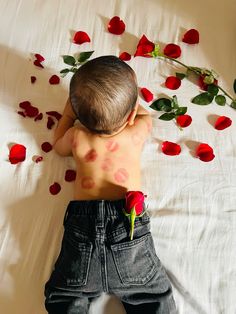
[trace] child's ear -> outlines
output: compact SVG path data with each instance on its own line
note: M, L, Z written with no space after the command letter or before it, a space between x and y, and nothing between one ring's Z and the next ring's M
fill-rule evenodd
M133 125L134 123L134 122L137 112L138 105L136 104L134 108L129 115L127 119L127 124L129 125Z

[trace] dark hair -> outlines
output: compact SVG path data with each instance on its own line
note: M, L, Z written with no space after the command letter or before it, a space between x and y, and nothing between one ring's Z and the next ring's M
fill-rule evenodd
M98 133L111 134L120 128L125 122L137 102L138 92L136 76L132 68L123 61L114 56L103 56L91 60L87 62L78 69L73 76L70 83L70 101L77 118L81 123L91 131Z

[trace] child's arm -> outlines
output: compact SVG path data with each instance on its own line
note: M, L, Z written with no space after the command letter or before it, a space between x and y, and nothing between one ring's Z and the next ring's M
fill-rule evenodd
M68 99L61 118L58 123L57 127L54 134L53 147L58 154L62 156L68 156L72 154L72 145L74 130L75 130L73 126L76 119L76 117L72 109L71 104L69 99Z

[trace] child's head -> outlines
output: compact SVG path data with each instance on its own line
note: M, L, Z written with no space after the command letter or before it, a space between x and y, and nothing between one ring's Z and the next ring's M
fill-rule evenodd
M114 56L103 56L91 60L87 62L79 68L73 76L70 83L70 99L72 106L77 118L85 127L94 132L104 134L111 134L116 131L124 125L136 104L138 96L138 91L135 73L129 65Z

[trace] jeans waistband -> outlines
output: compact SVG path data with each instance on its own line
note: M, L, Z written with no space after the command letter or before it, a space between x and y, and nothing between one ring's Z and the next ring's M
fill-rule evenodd
M123 207L124 209L125 203L125 199L119 199L115 200L74 200L69 202L66 212L68 214L79 215L87 215L97 217L101 215L101 213L102 213L107 216L119 216L122 212Z

